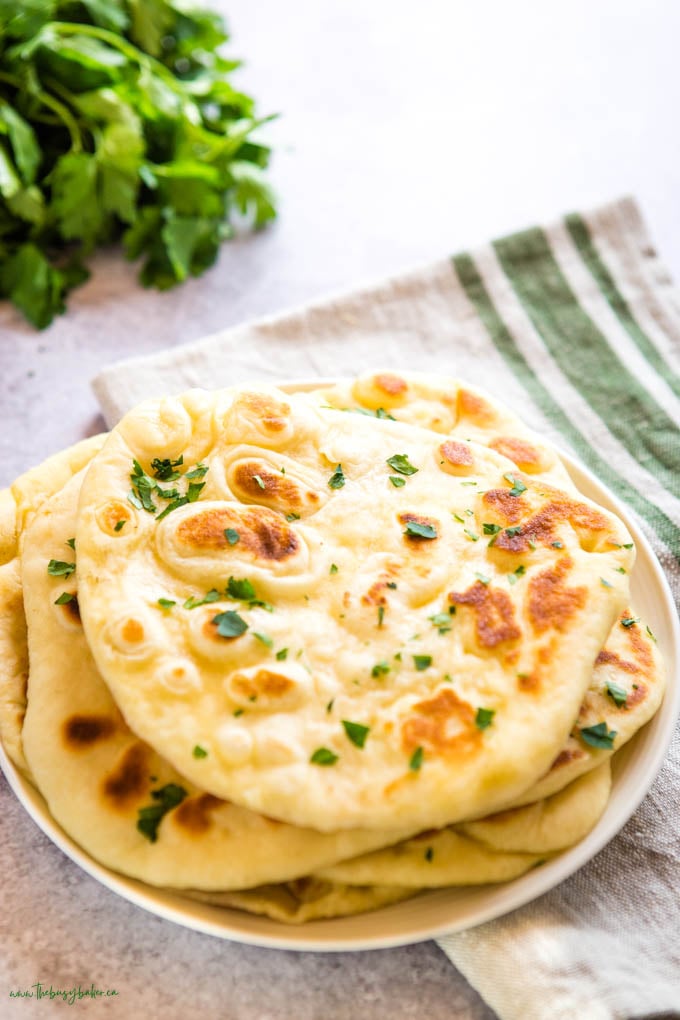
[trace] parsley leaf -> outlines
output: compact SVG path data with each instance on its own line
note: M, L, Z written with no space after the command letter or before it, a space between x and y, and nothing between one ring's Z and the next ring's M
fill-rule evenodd
M390 672L390 667L387 662L383 660L372 667L371 674L372 678L378 678L385 675Z
M48 564L47 569L47 573L51 576L62 577L66 578L72 575L75 571L76 567L75 563L62 561L51 559Z
M337 762L339 756L331 750L325 747L317 748L310 757L310 763L316 764L322 766L331 766Z
M248 625L238 613L234 611L226 611L215 616L211 621L217 625L217 632L221 637L229 639L239 637L248 629Z
M409 762L409 769L413 771L419 771L422 765L424 756L424 750L422 746L418 746L415 750L412 755Z
M509 494L511 496L517 497L527 490L527 486L522 481L516 478L513 474L507 473L503 477L511 486Z
M220 592L216 589L212 589L202 597L192 596L186 599L183 604L183 608L188 609L193 609L203 605L212 603L218 601L221 597ZM158 603L162 603L160 599Z
M158 828L163 817L180 804L188 795L186 790L177 784L170 783L159 789L151 791L151 797L157 803L138 809L137 830L153 844L158 840Z
M477 711L475 719L475 724L479 730L483 730L487 728L492 724L495 713L495 710L488 709L480 707Z
M54 602L55 605L64 605L69 603L77 597L73 593L63 592Z
M432 656L428 655L413 655L413 659L414 665L417 671L423 671L427 669L432 663Z
M328 486L332 489L339 489L344 487L346 479L342 469L342 465L338 464L334 472L330 477L328 481Z
M224 529L224 535L229 545L232 546L238 543L240 539L239 533L235 529L231 528Z
M404 478L400 476L389 475L389 480L394 487L399 488L403 487L406 483Z
M195 745L192 752L193 757L197 759L202 759L208 757L208 752L204 748L199 745Z
M619 685L612 681L607 680L606 683L605 691L612 699L617 707L621 707L626 705L627 697L627 691Z
M595 748L602 749L612 749L614 739L617 735L617 731L609 731L605 720L595 725L580 729L580 734L585 743Z
M357 723L346 720L342 720L342 724L347 736L352 743L359 748L363 749L367 737L370 731L370 727Z
M226 590L229 597L237 600L246 601L250 601L255 600L256 596L254 586L247 578L239 579L230 576Z
M410 537L428 540L438 538L436 527L430 524L423 524L416 522L407 522L404 534Z
M412 465L409 460L408 455L404 454L396 454L386 460L386 463L396 472L401 475L410 476L418 472L419 469Z

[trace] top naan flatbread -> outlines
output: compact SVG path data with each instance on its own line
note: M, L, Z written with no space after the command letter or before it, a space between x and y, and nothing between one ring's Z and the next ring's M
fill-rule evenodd
M268 815L326 831L351 827L439 826L494 810L544 775L569 733L604 640L628 596L627 572L634 561L628 533L613 515L530 476L494 451L406 424L327 410L270 388L189 394L142 405L124 418L93 463L83 484L77 538L81 608L86 634L99 669L132 729L201 788ZM197 744L208 753L197 760L192 753Z

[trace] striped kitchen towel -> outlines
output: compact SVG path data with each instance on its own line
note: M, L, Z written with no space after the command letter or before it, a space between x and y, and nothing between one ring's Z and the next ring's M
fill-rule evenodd
M665 569L677 602L680 586L680 301L648 238L635 202L625 199L587 214L572 214L547 229L534 228L393 279L146 358L113 365L95 380L94 386L109 424L141 399L196 386L216 387L249 381L341 376L380 367L430 371L459 376L486 388L517 411L531 425L576 455L637 514ZM677 735L666 765L645 802L616 839L586 867L547 895L501 919L442 939L439 944L503 1020L615 1020L680 1008L680 851L677 821L669 807L680 803L680 740Z

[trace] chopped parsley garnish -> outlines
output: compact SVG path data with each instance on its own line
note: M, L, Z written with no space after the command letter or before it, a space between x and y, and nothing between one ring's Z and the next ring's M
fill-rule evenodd
M157 482L146 474L138 461L133 458L133 470L130 475L130 479L132 483L132 490L129 497L135 497L139 501L135 505L139 508L140 503L142 508L148 512L155 513L157 508L151 499L151 495L157 488Z
M505 534L510 538L518 536L522 533L522 526L512 526L505 529Z
M175 468L183 465L183 455L176 460L154 458L151 463L151 468L155 479L163 481L173 481L181 478L181 473L175 470Z
M338 755L328 748L320 747L315 750L309 759L311 763L323 766L330 766L336 763L338 759Z
M552 548L561 549L564 547L562 542L560 541L555 541L551 543Z
M159 606L165 610L169 610L176 605L176 601L165 598L159 598L157 601Z
M329 570L329 574L332 575L336 574L338 571L338 566L334 563L333 562L330 566Z
M475 575L482 584L486 586L490 585L490 578L478 572L475 572Z
M385 607L381 605L378 608L378 622L377 627L381 628L383 624L385 612Z
M231 610L216 615L211 622L217 625L217 633L222 637L230 639L240 636L248 629L248 625L237 612Z
M201 479L206 475L209 469L207 465L200 462L190 471L188 471L184 477L190 480Z
M288 647L279 650L276 654L276 659L279 661L286 661L288 653Z
M254 481L256 482L260 489L264 490L267 488L265 483L259 474L252 475Z
M520 577L524 575L526 571L526 567L523 565L519 565L515 571L507 576L508 581L510 585L514 585L518 581Z
M612 749L614 739L617 735L617 731L609 731L607 725L606 720L590 727L582 728L580 734L584 741L591 746L600 749Z
M190 482L187 492L186 499L189 503L197 501L202 490L205 486L206 482Z
M286 513L285 518L287 522L292 522L301 519L301 515L295 512L291 512L287 514Z
M477 481L464 481L460 483L463 486L475 486L478 484Z
M425 671L432 663L432 656L428 655L412 655L414 665L417 671Z
M386 463L396 472L401 475L410 476L418 472L419 469L412 465L409 460L408 455L404 454L396 454L386 460Z
M193 596L189 597L183 604L183 608L188 609L193 609L203 605L212 603L218 601L221 597L220 592L216 589L211 589L204 597Z
M119 533L127 522L127 519L122 519L117 521L114 527L114 531Z
M208 751L199 745L195 745L193 749L192 754L194 758L198 759L202 759L208 757Z
M75 563L62 561L51 559L48 564L47 573L51 576L68 578L70 576L75 572L76 567Z
M459 514L454 512L453 515L454 519L458 522L462 524L466 523L465 522L464 518L459 515Z
M524 492L526 491L527 487L522 481L518 479L512 474L508 473L503 476L506 481L511 485L509 495L516 497L520 496Z
M484 522L483 525L483 533L486 535L495 535L501 531L501 526L496 524Z
M428 617L434 626L438 628L439 635L443 635L451 631L451 614L449 611L438 613Z
M137 830L153 844L158 840L158 828L163 817L180 804L187 797L187 791L179 785L171 783L159 789L151 791L151 797L157 803L138 809Z
M393 590L396 590L398 586L396 582L392 581L386 583L386 587Z
M627 573L626 569L622 567L617 567L619 568L615 568L616 572L620 573L625 575Z
M639 622L639 618L628 617L621 619L621 626L625 628L629 628Z
M64 605L69 603L77 597L73 593L63 592L54 602L55 605Z
M328 486L332 489L339 489L344 486L346 481L341 464L338 464L334 472L330 477L328 481Z
M479 535L478 535L471 531L466 528L464 529L463 529L465 534L470 538L470 540L475 542L479 540Z
M389 480L393 486L399 488L405 486L405 478L398 475L390 475Z
M375 418L395 421L396 419L383 408L380 407L375 410Z
M537 547L536 544L534 540L530 538L528 541L529 548L533 551L535 551Z
M226 591L229 597L243 601L252 601L256 599L256 595L255 590L251 582L247 578L237 579L230 575Z
M234 717L238 717L245 713L245 709L241 707L240 707L235 710L234 709L233 715Z
M622 548L627 549L631 549L634 547L634 543L630 542L632 543L626 543L622 545Z
M191 501L188 496L180 496L168 504L161 513L156 516L156 520L162 520L173 511L187 504Z
M75 550L75 538L71 538L67 540L66 541L65 545L66 543L71 549Z
M240 535L235 529L231 528L226 528L224 531L224 535L229 545L232 546L238 543L240 539Z
M603 587L610 588L612 587L612 584L602 577L600 577L600 580Z
M422 765L424 756L424 750L422 746L418 746L413 753L409 762L409 768L413 771L419 771Z
M424 853L424 859L428 862L433 861L434 851L432 847L428 847Z
M253 632L253 636L267 647L271 649L273 646L273 639L267 635L259 632Z
M433 525L427 524L421 524L417 522L413 522L409 521L406 525L404 533L408 536L428 540L437 538L437 530Z
M646 631L650 638L656 643L656 638L654 634L648 625L646 625Z
M477 711L475 719L475 724L479 730L483 730L487 728L492 724L495 714L495 710L480 707Z
M383 660L373 666L371 672L371 677L378 678L390 672L390 667L387 662Z
M342 720L342 724L346 734L350 741L358 748L363 749L367 737L370 731L370 727L357 723L346 720Z
M606 686L605 691L612 699L617 707L621 707L626 705L627 697L627 691L619 685L611 681L606 681Z
M335 699L334 698L330 700L329 701L326 706L326 711L329 715L331 711L332 711Z

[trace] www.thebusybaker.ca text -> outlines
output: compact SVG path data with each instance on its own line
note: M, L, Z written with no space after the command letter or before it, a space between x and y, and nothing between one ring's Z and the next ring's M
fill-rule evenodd
M115 989L100 989L91 984L90 988L83 988L80 984L69 989L54 989L52 984L46 985L39 981L26 990L10 990L9 994L10 998L60 999L72 1005L77 1001L84 998L99 998L116 996L120 993Z

